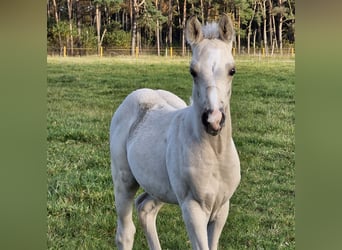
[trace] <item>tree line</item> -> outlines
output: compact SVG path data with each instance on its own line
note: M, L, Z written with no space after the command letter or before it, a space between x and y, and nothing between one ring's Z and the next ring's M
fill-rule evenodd
M60 54L65 46L69 55L75 55L87 48L97 48L99 54L101 47L112 48L129 49L133 55L136 49L152 49L160 56L162 48L180 47L183 56L186 52L186 43L184 30L187 18L192 15L196 15L203 24L216 20L224 13L230 15L234 23L236 34L234 45L238 53L255 53L256 48L263 48L266 54L272 54L276 48L282 55L284 46L293 46L295 41L295 0L290 0L47 0L47 36L48 48L57 48Z

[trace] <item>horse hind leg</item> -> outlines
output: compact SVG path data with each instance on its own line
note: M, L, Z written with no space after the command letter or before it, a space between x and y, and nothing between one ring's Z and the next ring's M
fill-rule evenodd
M138 212L139 220L142 226L146 237L148 242L149 248L152 250L160 250L161 248L157 232L156 225L156 218L159 211L160 210L164 203L154 198L148 194L147 193L143 193L137 198L135 202L136 206Z
M112 171L114 186L115 204L117 216L117 225L115 241L117 246L119 250L132 250L133 246L135 231L135 227L132 218L132 214L134 197L139 187L139 186L135 179L131 173L128 167L120 169L114 167L114 165L112 162Z

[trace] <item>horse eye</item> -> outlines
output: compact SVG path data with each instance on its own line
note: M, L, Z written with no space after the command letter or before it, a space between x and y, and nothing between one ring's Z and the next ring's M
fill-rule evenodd
M192 68L190 68L190 74L194 77L198 76L197 75L196 71Z
M236 73L236 72L235 68L233 68L229 71L229 75L232 76Z

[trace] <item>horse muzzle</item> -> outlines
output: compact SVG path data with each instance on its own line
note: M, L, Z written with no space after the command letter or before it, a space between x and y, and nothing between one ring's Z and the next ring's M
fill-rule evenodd
M225 121L225 114L221 111L223 110L207 110L203 112L202 117L202 122L204 126L206 132L211 135L216 136L220 132L224 125Z

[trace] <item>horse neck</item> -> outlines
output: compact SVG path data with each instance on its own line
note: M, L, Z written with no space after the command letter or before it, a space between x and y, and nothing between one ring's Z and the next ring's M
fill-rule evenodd
M218 135L214 136L209 135L204 131L206 139L212 147L218 156L222 153L227 152L227 148L231 145L232 132L231 125L231 120L230 111L228 107L226 114L226 117L225 124Z

